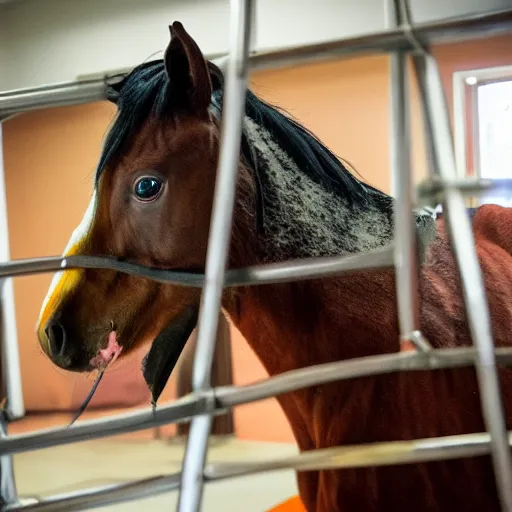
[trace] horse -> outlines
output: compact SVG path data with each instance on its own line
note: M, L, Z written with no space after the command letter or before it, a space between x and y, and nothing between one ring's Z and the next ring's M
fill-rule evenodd
M81 223L74 232L63 254L103 255L163 269L204 271L219 148L224 78L222 70L207 59L180 22L170 25L170 41L162 58L141 64L120 80L108 84L108 99L117 105L117 114L105 140L98 164L92 200ZM249 88L246 99L228 263L229 269L301 258L356 254L392 243L394 227L394 199L355 175L313 134L287 114L259 98ZM340 276L224 290L222 308L240 330L270 375L316 364L400 351L394 269L354 271ZM469 367L429 371L401 372L315 386L277 397L301 451L344 445L464 434L485 431L475 371ZM88 372L127 356L150 337L163 340L155 356L147 359L148 385L158 385L150 370L176 348L194 325L200 300L200 290L144 280L112 270L78 269L55 275L41 310L36 330L42 348L54 364L69 371ZM299 499L310 512L430 511L435 510L496 511L500 509L490 455L462 459L382 467L298 472ZM419 270L420 328L434 349L471 345L459 278L447 235L420 211L413 211L417 226L432 226ZM498 346L511 346L512 308L512 217L510 209L486 204L475 213L472 224L490 308L494 340ZM499 369L508 428L511 422L511 371Z

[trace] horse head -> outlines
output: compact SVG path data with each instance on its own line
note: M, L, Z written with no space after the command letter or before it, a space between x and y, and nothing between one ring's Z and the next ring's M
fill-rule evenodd
M221 86L214 67L206 61L197 45L179 22L170 26L171 38L163 59L140 65L123 79L109 88L109 99L118 105L117 117L107 136L98 166L93 197L82 222L73 234L63 254L101 255L159 268L201 271L204 267L217 164L220 132L218 116L212 114L212 96ZM55 276L42 307L37 327L39 341L44 351L55 364L67 370L80 372L103 368L122 354L126 355L151 337L181 335L181 347L194 327L200 296L199 290L148 281L110 270L79 269L61 272Z

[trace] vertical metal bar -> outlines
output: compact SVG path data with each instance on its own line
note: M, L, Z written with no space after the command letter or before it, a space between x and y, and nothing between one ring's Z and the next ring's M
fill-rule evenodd
M445 187L444 213L456 261L459 271L470 331L476 348L477 356L475 365L478 380L484 420L491 437L491 452L498 492L503 510L512 511L512 463L508 440L491 330L490 318L483 279L477 256L471 225L462 195L458 189ZM430 54L426 53L414 57L414 61L423 109L426 141L434 158L434 166L436 172L443 181L453 181L456 177L456 169L450 124L442 83L436 61Z
M18 504L19 502L15 479L13 462L13 458L12 454L0 456L0 505L2 508L11 505ZM7 437L7 420L4 413L0 413L0 439Z
M396 199L394 219L395 227L394 235L395 243L394 256L398 311L401 342L412 342L419 337L418 297L417 258L412 196L413 192L411 175L409 95L407 73L407 53L398 50L391 55L391 165L393 178L394 194Z
M396 198L394 214L394 236L395 244L394 255L397 302L401 343L413 343L422 350L428 350L428 344L424 341L419 332L418 277L415 221L413 213L413 186L410 151L411 144L410 129L410 102L407 69L407 52L398 50L390 55L391 91L391 161L393 194ZM399 0L389 0L386 5L390 25L394 28L401 26L403 17Z
M231 235L231 229L240 154L240 146L245 107L245 101L248 77L248 61L253 15L253 0L232 0L230 18L230 52L227 63L225 89L223 105L220 151L208 244L208 248L201 308L198 323L198 329L192 379L193 388L195 392L208 391L211 387L211 370L217 329L219 318L225 271ZM200 510L204 480L203 473L208 441L212 423L212 415L204 415L193 418L183 465L181 489L178 505L179 512L195 512Z
M9 420L20 418L24 416L25 412L22 389L16 321L14 302L13 279L0 280L0 334L3 394L7 400L4 410ZM0 263L10 260L5 183L2 134L2 126L0 122Z
M13 279L0 280L0 332L2 376L2 390L5 406L0 412L0 438L7 436L7 420L23 417L25 413L22 389L16 321L14 305ZM7 211L3 150L3 127L0 122L0 262L9 261L10 257L8 232ZM18 499L14 473L12 454L0 456L0 501L3 506L18 503Z

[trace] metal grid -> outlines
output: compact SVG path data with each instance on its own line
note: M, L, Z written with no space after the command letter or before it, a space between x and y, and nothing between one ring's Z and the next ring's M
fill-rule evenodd
M392 25L385 33L284 51L250 55L253 8L252 0L232 0L230 53L227 60L225 98L218 169L205 275L163 271L103 258L77 256L0 263L0 279L73 268L109 268L134 275L184 286L203 287L196 354L193 372L193 393L169 405L161 407L154 413L149 410L16 436L6 436L5 422L0 425L1 492L8 503L7 510L83 510L180 489L179 512L200 511L204 482L265 471L285 469L305 470L397 464L491 454L502 508L512 511L512 468L509 444L512 439L506 430L495 363L512 365L512 349L494 349L484 288L469 220L465 208L463 194L485 188L489 184L457 180L449 119L437 64L429 50L430 43L440 35L500 31L512 28L512 10L413 27L406 0L391 0L386 4ZM354 51L391 51L392 163L393 188L396 199L396 227L394 244L367 254L334 258L323 258L225 271L233 207L248 68L287 63ZM318 384L389 372L461 367L470 365L476 367L486 429L485 433L314 450L284 460L228 465L204 465L213 416L230 408ZM395 266L401 341L414 344L416 351L367 357L291 371L251 385L211 389L210 372L223 287L280 282L341 274L352 270ZM133 431L193 418L182 472L45 499L39 503L21 504L13 480L11 455L16 453ZM421 96L431 176L421 194L441 196L449 233L462 283L473 347L433 350L418 330L413 219L411 213L416 198L410 173L408 85L405 72L408 56L412 60ZM105 80L12 92L0 95L0 119L34 108L98 100L104 97ZM18 368L6 368L5 382L10 383L6 419L14 419L21 414L8 404L19 403ZM12 348L12 340L2 340L4 357Z

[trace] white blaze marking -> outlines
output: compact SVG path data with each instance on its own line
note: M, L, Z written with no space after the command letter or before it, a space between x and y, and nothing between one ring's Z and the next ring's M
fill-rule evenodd
M92 224L96 207L96 191L94 190L93 194L82 220L75 230L73 232L64 250L62 255L65 256L75 247L82 242L87 235ZM58 290L60 282L65 272L56 272L52 280L50 286L41 308L37 324L37 328L39 328L46 308L53 294Z

